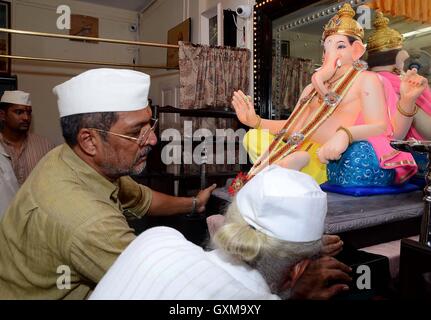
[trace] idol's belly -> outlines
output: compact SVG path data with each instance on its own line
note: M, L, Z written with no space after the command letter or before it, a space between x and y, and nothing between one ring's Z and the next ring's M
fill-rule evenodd
M323 144L333 137L337 130L341 126L346 127L350 127L356 124L360 113L360 104L353 104L345 105L341 104L338 108L327 120L320 125L311 137L311 140L319 144ZM294 127L293 132L297 132L301 130L305 125L307 125L312 117L309 115L313 112L307 112L298 122L298 124Z

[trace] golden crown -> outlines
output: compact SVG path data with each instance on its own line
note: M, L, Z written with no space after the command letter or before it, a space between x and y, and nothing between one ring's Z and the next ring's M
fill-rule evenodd
M383 12L376 12L376 17L373 23L375 30L368 39L368 53L388 51L402 48L403 44L403 36L399 32L394 29L388 27L389 23L389 19L383 16Z
M364 37L364 30L360 23L359 23L353 18L356 14L352 8L350 4L346 3L342 7L334 17L328 22L324 28L323 37L322 36L323 41L328 37L332 35L337 34L349 36L356 38L358 40L363 41Z

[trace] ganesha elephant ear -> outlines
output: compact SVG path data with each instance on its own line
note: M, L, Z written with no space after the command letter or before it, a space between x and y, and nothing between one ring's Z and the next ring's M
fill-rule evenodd
M366 46L361 42L363 41L356 40L352 45L353 49L353 53L352 58L353 56L354 61L360 60L363 55L364 55L366 51Z

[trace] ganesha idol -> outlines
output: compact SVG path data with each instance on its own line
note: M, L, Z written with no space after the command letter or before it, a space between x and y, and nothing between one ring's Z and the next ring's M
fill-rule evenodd
M420 140L431 140L431 91L428 86L426 78L418 77L415 79L408 77L412 84L418 87L427 86L419 97L413 92L406 92L406 87L402 85L402 78L406 76L403 71L404 69L404 63L409 57L408 52L403 49L403 36L396 30L388 27L389 21L381 12L377 12L374 22L375 31L370 36L368 40L368 63L371 70L377 72L382 78L386 93L388 109L391 122L393 129L393 135L394 139L403 140L413 139ZM423 174L426 168L427 162L426 155L413 154ZM407 71L407 76L410 75L413 71Z
M322 40L323 48L323 66L313 74L311 83L303 91L297 104L288 120L265 120L256 115L254 107L249 98L240 91L234 93L232 103L240 122L252 128L244 137L244 145L253 163L253 167L248 174L248 180L261 171L267 164L274 163L291 168L305 165L302 171L310 175L320 184L327 182L338 186L353 187L383 186L403 183L417 172L417 166L411 154L394 151L390 145L394 130L387 111L386 93L381 77L376 73L367 70L367 63L360 60L367 50L364 44L364 29L354 18L355 12L349 4L345 4L324 28ZM423 87L412 84L419 76L413 71L401 80L401 92L409 92L409 98L414 99L422 93Z

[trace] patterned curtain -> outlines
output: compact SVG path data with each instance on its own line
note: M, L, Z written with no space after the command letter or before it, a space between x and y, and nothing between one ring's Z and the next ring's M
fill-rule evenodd
M292 57L285 57L281 59L280 74L280 91L278 96L279 100L274 100L274 105L277 109L276 114L282 114L286 111L292 111L296 104L302 92L309 83L311 83L311 78L313 70L313 64L312 60ZM273 70L273 84L276 83L276 69L275 59L274 57ZM275 85L273 85L273 91L272 96L277 97Z
M376 9L380 9L384 14L388 14L392 16L402 16L415 21L425 23L431 23L431 0L374 0L368 4L371 8Z
M227 47L212 47L180 42L179 57L180 79L180 107L187 109L196 109L212 107L223 107L230 106L232 95L234 91L240 89L247 93L249 88L251 54L248 49L243 49Z
M180 79L180 108L187 109L195 109L210 108L231 110L231 103L233 92L239 89L248 94L249 89L250 77L251 54L248 49L244 49L228 47L213 47L180 42L179 57ZM238 129L238 123L236 119L214 118L181 117L182 134L184 138L184 121L192 121L193 125L193 131L204 128L210 130L214 136L217 129L225 129L230 128L234 130ZM241 166L235 164L230 164L216 165L207 165L207 173L239 171ZM184 166L185 174L197 174L199 171L199 166L193 164ZM235 163L238 163L239 154L237 154ZM192 156L185 151L185 156L190 157Z

